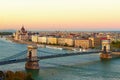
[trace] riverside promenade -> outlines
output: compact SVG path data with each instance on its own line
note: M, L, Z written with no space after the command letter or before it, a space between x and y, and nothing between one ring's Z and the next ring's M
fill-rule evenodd
M15 40L11 37L6 37L6 39L16 43L23 44L32 45L36 45L36 43L35 42L27 41L19 40Z
M60 48L67 50L73 50L75 48L73 47L62 46L56 45L43 44L38 43L30 41L17 40L15 40L11 37L6 37L6 39L16 43L22 44L33 45L38 45L36 44L41 45L43 45L51 47L55 47Z

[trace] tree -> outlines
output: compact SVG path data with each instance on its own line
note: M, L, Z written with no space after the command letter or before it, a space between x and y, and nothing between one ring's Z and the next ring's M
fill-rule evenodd
M65 42L64 46L68 46L67 42L66 44Z
M31 73L28 73L26 76L25 80L34 80L32 77Z
M24 79L25 79L26 74L24 72L20 71L16 71L15 74L15 78Z
M117 42L112 41L110 45L111 46L111 50L115 50L120 48L120 41L115 41Z
M14 78L14 72L10 71L7 71L5 74L5 80L13 80Z
M1 79L4 80L35 80L32 78L32 74L23 72L21 71L11 72L13 71L8 71L4 73L5 77L4 76L5 79L2 78L4 77L1 77L3 74L3 72L0 72L0 74Z
M3 71L0 71L0 80L4 80L5 79L5 75Z

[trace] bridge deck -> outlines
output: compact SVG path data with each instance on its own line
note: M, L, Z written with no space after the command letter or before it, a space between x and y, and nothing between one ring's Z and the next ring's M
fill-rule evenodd
M43 56L38 57L40 60L47 59L60 57L64 57L71 56L80 55L93 54L98 54L100 52L98 51L96 52L82 52L72 53L60 54L53 55Z
M42 60L47 59L60 57L64 57L71 56L80 55L93 54L97 54L101 51L97 51L95 52L82 52L72 53L58 54L51 55L43 56L39 56L38 59ZM27 61L27 58L22 58L24 59L13 59L2 61L0 61L0 65L10 64L15 63L23 62Z
M24 62L28 59L26 58L22 59L14 59L12 60L0 61L0 65L10 64L15 63Z

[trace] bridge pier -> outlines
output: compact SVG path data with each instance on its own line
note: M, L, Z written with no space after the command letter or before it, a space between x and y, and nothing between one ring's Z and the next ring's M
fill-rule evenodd
M28 69L32 69L36 70L39 69L39 65L38 60L39 62L37 55L37 46L28 46L27 60L26 65L25 63L25 68Z
M101 60L107 60L112 58L110 50L110 40L103 40L102 43L102 51L100 55Z

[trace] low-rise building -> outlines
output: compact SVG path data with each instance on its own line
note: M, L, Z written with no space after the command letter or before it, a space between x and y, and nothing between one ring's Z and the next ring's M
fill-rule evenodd
M46 44L47 42L47 38L45 37L38 37L38 43Z
M92 41L88 39L75 39L75 47L84 48L82 49L87 49L91 47L92 47Z
M99 38L94 37L96 38L93 37L91 37L88 39L92 41L92 47L96 47L101 46L101 39Z
M72 38L58 38L58 44L64 46L73 46L74 44L74 42Z
M31 38L32 42L38 42L38 35L32 35L32 40Z
M57 38L53 37L47 37L47 44L57 44Z

